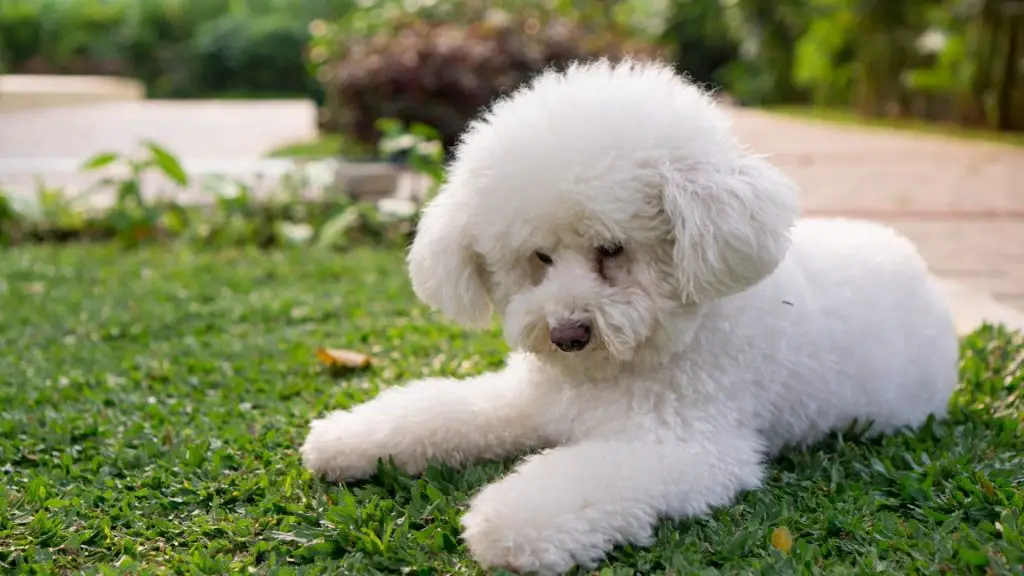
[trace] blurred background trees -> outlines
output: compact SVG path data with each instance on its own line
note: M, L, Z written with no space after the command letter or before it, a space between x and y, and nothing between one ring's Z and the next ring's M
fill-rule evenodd
M151 98L302 96L323 104L323 126L359 143L375 144L375 121L383 116L435 126L449 145L479 107L548 66L597 55L665 55L699 82L714 86L745 106L794 105L849 109L865 116L926 119L1009 131L1024 130L1024 0L506 0L3 0L0 4L0 73L123 74L144 80Z

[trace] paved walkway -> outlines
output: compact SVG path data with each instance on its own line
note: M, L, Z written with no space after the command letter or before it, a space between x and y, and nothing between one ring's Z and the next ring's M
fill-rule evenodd
M998 301L1024 312L1024 148L946 138L903 131L855 127L796 119L742 108L734 111L736 130L757 151L773 154L772 160L798 181L802 188L804 207L808 214L855 216L886 222L912 238L937 274L991 295Z
M316 110L312 102L300 100L262 101L170 101L148 100L133 102L120 102L28 110L0 113L0 159L81 159L102 151L135 152L141 139L151 139L185 158L241 159L261 157L274 148L282 145L314 139L316 135Z
M968 322L994 318L1004 310L986 295L1018 311L1013 320L1024 328L1024 149L910 133L813 122L746 109L734 109L735 129L755 151L773 154L773 160L801 184L807 214L842 215L874 219L890 223L914 240L937 274L951 281L950 290L959 303L958 314ZM255 161L276 146L315 137L315 111L309 102L174 102L146 101L0 113L0 185L31 182L29 164L50 168L57 180L67 179L81 160L101 150L132 151L142 137L156 141L182 156L186 167Z
M100 152L116 152L134 155L142 153L141 140L151 140L178 156L193 182L185 193L175 192L185 202L209 200L210 194L202 188L202 175L228 176L247 181L263 193L282 176L294 170L292 161L264 159L268 152L283 145L312 140L317 137L317 110L312 102L302 100L249 101L169 101L147 100L75 105L0 112L0 188L31 203L38 187L37 176L44 175L47 184L76 194L117 169L81 174L80 168L84 160ZM174 189L167 180L156 173L144 177L144 191L151 197Z

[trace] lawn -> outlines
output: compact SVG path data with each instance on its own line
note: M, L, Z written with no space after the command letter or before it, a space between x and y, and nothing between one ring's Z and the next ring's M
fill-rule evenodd
M343 141L339 135L328 134L311 141L294 143L282 146L269 152L267 157L276 158L304 158L308 159L333 158L341 156L343 149Z
M243 251L194 253L155 248L134 252L96 246L9 249L0 253L0 502L0 573L187 574L478 574L458 539L458 517L471 492L511 465L493 462L461 471L434 467L421 479L409 478L385 466L372 482L344 487L320 482L302 470L296 451L311 417L370 398L379 387L426 374L472 374L500 365L505 348L498 331L473 334L446 325L414 300L398 251L359 250L348 254ZM1023 337L987 327L964 340L963 384L951 408L951 420L879 441L835 437L817 448L789 453L772 463L769 486L702 520L662 524L655 548L617 550L602 574L719 573L1021 573L1024 569L1024 446ZM379 360L370 371L338 375L320 370L313 350L322 345L364 350ZM788 554L771 547L771 533L781 525L795 538Z

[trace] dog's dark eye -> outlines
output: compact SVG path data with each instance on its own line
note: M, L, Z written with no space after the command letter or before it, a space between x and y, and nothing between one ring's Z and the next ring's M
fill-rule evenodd
M538 260L545 265L550 265L554 263L551 257L543 252L537 251L535 254Z
M614 257L620 255L623 251L624 247L618 243L610 244L598 247L598 251L599 255L603 257L608 258Z

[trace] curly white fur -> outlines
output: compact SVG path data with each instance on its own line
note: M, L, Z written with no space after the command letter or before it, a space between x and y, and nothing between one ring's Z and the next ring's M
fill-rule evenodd
M616 543L650 543L657 519L701 515L762 484L766 459L786 445L810 443L859 419L878 433L923 423L929 415L943 416L957 380L957 339L947 306L913 244L889 229L875 224L843 220L800 220L796 185L764 159L748 152L731 136L727 118L702 91L659 63L596 61L545 74L494 106L466 132L441 193L427 206L407 261L416 295L458 322L479 327L498 312L513 351L504 370L464 380L428 379L385 390L374 400L314 421L302 450L305 466L333 480L367 477L375 471L378 458L393 457L401 468L416 474L431 460L457 465L480 459L501 458L546 448L476 495L463 519L465 541L479 564L524 572L561 573L575 565L594 566ZM565 352L553 345L554 327L590 325L592 337L582 350Z

